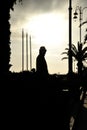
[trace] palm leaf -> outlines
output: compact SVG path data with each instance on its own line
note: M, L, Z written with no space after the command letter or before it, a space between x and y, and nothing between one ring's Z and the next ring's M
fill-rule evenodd
M77 54L78 51L75 45L73 44L72 43L72 48Z
M84 41L86 42L87 40L87 35L86 33Z
M87 58L87 53L85 53L82 58L84 60L86 60Z
M65 50L69 51L69 48L65 48Z
M78 56L73 50L72 52L72 56L77 60L78 60Z
M68 52L63 52L60 54L67 54L68 56Z
M87 47L85 47L82 51L83 55L87 50Z
M72 54L73 52L76 56L78 52L77 52L72 48L71 48Z
M68 59L68 57L64 57L60 60Z

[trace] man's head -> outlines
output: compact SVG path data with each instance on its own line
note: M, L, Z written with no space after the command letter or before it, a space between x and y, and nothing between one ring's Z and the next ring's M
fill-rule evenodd
M43 46L41 46L39 50L39 54L40 54L44 55L46 52L47 51L45 47Z

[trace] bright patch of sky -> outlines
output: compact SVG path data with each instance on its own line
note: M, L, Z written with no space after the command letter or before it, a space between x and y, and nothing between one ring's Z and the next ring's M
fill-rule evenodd
M25 37L25 62L25 71L26 69L26 33L28 33L29 37L31 34L32 48L32 68L35 68L36 66L36 58L38 54L39 47L43 45L47 48L46 58L49 70L49 73L63 73L63 74L68 72L68 60L60 60L65 56L60 54L63 52L64 52L66 47L68 47L68 22L68 8L69 4L68 1L64 0L60 1L61 0L23 0L22 4L18 3L15 5L14 6L14 11L11 11L11 17L10 21L11 25L11 65L12 63L11 71L15 71L17 72L21 71L22 61L22 36L22 28L24 29ZM76 44L79 39L79 19L75 22L72 18L72 42ZM74 0L73 0L72 5L72 13L74 12L77 5L84 7L86 7L85 6L87 2L86 0L80 1L82 0L76 0L74 3ZM82 30L82 40L84 39L85 29L87 26L85 24ZM85 10L84 13L84 21L86 18L86 14L87 10ZM30 54L29 52L29 56L30 58Z

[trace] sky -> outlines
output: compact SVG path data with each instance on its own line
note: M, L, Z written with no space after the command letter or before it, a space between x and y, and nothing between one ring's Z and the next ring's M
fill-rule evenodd
M11 31L11 58L10 63L12 64L11 71L14 72L18 72L22 71L22 29L24 29L24 70L26 70L26 33L28 33L29 38L31 35L32 55L32 68L36 68L36 58L39 52L40 45L41 46L45 46L47 50L45 57L47 62L48 68L49 73L52 74L56 73L57 74L66 74L68 71L68 59L64 60L61 59L66 56L61 54L63 53L68 46L69 40L69 36L68 38L69 32L69 18L68 16L69 12L68 7L69 9L69 0L23 0L22 3L17 3L14 7L14 11L10 10L11 19L10 17ZM73 13L74 13L77 6L84 8L87 4L87 0L72 0L72 41L76 46L79 39L79 15L77 21L73 20ZM86 21L87 19L87 7L83 12L83 17L82 21ZM28 43L28 62L29 60L28 66L28 70L30 70L30 48ZM83 41L85 33L85 29L87 28L87 24L85 24L82 28L82 41ZM73 64L73 68L75 72L76 70L74 66L76 64ZM79 13L79 9L78 12Z

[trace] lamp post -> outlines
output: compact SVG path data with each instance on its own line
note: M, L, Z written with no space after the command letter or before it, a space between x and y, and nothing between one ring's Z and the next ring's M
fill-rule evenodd
M82 46L83 46L81 37L82 35L82 25L84 25L87 21L83 22L82 23L83 17L83 12L86 8L87 10L87 7L82 8L81 6L77 6L74 13L74 17L72 18L77 19L78 17L77 18L79 12L79 38L78 47L78 51L80 58L78 60L78 73L81 78L82 74L82 64L81 55L80 57L82 50Z
M72 0L69 0L69 59L68 57L69 61L68 63L69 67L69 74L72 74L72 55L71 51L72 41Z
M83 24L82 25L83 16L83 12L86 8L87 10L87 7L82 8L81 6L77 6L74 13L74 17L72 18L77 19L78 17L77 18L78 12L76 11L79 11L79 24L80 22L79 27L79 34L80 38L79 36L80 40L79 38L80 45L82 41L81 42L81 37L82 33L81 35L82 31L81 28Z

